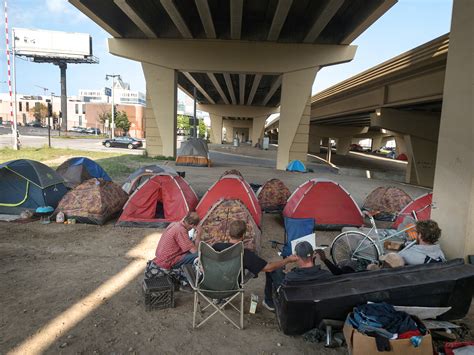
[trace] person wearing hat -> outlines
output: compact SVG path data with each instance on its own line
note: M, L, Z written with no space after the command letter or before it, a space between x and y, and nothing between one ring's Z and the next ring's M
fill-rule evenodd
M264 307L271 311L275 310L273 299L273 290L278 288L284 281L293 281L316 280L325 279L331 276L330 272L321 269L319 265L314 265L314 251L312 245L306 241L302 241L295 246L295 253L292 257L296 257L297 267L294 268L289 272L285 274L283 270L279 269L266 273L265 296L263 303Z

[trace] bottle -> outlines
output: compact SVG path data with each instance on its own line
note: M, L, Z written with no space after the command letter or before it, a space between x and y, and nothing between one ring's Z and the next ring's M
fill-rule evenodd
M63 212L59 212L56 216L56 223L64 223L65 216Z

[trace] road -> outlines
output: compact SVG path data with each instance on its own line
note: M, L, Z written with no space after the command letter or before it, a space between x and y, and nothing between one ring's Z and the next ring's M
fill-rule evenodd
M71 139L57 138L53 137L51 140L51 146L55 148L64 148L89 151L121 152L129 154L142 155L144 154L144 149L133 149L131 150L123 148L108 148L102 145L102 139L78 138ZM23 147L42 147L48 144L48 137L43 135L36 135L37 132L30 132L35 135L24 135L20 134L20 142ZM0 129L0 148L8 147L12 147L12 138L10 130ZM39 128L35 130L41 131L45 130L47 135L47 130ZM4 134L6 130L9 134Z

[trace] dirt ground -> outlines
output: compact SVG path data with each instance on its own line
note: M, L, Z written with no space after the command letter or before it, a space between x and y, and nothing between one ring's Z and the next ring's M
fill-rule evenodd
M335 354L347 353L345 349L325 349L322 344L307 343L300 337L288 337L279 331L274 315L259 304L257 314L248 314L250 294L255 292L262 300L264 280L263 275L249 282L245 296L245 329L241 331L234 328L221 317L215 317L200 329L192 330L193 295L179 291L175 294L176 308L146 312L140 284L145 264L153 255L162 230L114 227L112 222L104 226L80 225L42 225L38 222L23 224L0 222L0 352L66 354L180 353L245 354L304 354L308 353ZM360 205L368 193L385 182L331 174L326 170L310 174L296 174L259 167L237 166L248 181L261 184L270 177L279 177L292 190L311 177L329 178L341 182ZM213 168L185 168L186 178L201 196L228 167L225 162ZM278 258L275 250L270 247L269 239L283 239L283 229L279 215L264 215L262 226L263 235L262 256L269 260ZM318 232L318 243L324 244L330 241L338 232ZM414 198L427 190L408 186L401 186Z

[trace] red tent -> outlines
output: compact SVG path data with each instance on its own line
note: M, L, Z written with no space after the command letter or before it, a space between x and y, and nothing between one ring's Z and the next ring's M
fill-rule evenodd
M196 210L201 220L216 202L222 199L236 199L241 201L247 208L258 226L260 226L261 220L261 209L256 196L254 192L245 180L241 176L233 175L224 175L206 192L196 208Z
M404 218L408 216L412 216L412 212L416 210L417 220L427 220L431 218L431 210L432 198L433 194L430 192L419 197L408 204L400 211L397 218L391 227L396 228L403 222Z
M339 228L343 226L363 226L363 216L359 208L349 193L341 186L333 181L312 179L299 186L293 193L288 200L283 212L284 217L297 218L314 218L316 226L327 228Z
M173 175L166 173L161 173L151 178L137 189L129 198L117 223L120 226L155 227L163 227L172 222L178 221L185 217L188 212L193 211L198 203L198 199L196 194L190 186L182 177Z

